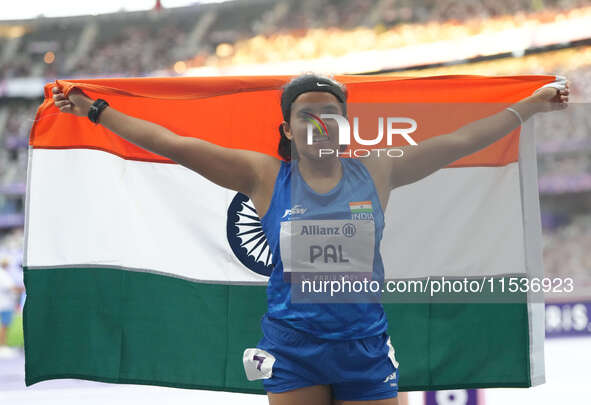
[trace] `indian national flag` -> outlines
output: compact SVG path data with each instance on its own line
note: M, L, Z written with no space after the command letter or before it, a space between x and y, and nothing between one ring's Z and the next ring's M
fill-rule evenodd
M372 204L371 201L361 201L359 202L351 202L349 203L350 209L352 213L364 213L373 212Z
M39 108L30 138L24 268L27 298L24 310L26 385L55 378L74 378L110 382L263 393L261 381L247 381L242 364L243 351L256 345L261 336L260 321L266 309L266 285L273 261L252 203L243 195L218 186L186 168L132 144L87 119L59 112L51 101L51 83L45 86L45 100ZM381 250L388 278L402 278L414 275L457 275L468 269L482 275L542 274L534 137L518 129L483 150L461 159L425 179L392 191ZM385 303L391 338L400 366L401 391L483 387L529 387L543 382L543 305L525 302L502 304ZM227 147L253 150L276 156L280 118L279 91L289 76L265 77L103 79L60 81L66 92L77 86L93 98L103 98L121 112L163 125L180 136L197 137ZM337 76L349 89L351 103L399 103L401 116L412 116L419 125L412 137L418 142L456 129L475 118L454 114L457 103L511 104L557 78L550 76L488 77L458 76L416 78ZM351 201L351 212L376 212L369 201ZM435 110L418 107L431 102L441 107Z

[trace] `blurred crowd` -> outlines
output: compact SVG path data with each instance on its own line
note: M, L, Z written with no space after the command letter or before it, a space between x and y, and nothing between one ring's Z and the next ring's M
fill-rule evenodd
M23 257L22 253L24 248L24 232L22 228L15 228L4 232L0 232L0 264L6 268L8 268L10 273L14 275L18 285L22 285L22 263Z
M14 317L21 312L24 304L25 294L22 265L23 239L23 234L22 229L17 228L6 234L0 234L0 360L4 357L9 357L13 355L13 349L8 347L8 331L12 324Z
M259 63L312 58L322 55L339 56L356 51L388 49L439 40L463 38L475 34L513 28L520 25L562 18L567 15L588 12L577 7L589 6L585 0L380 0L255 0L139 12L52 19L38 19L18 25L10 23L0 31L11 33L0 38L0 79L33 76L49 78L85 75L145 75L158 70L171 70L177 61L185 61L185 67L234 63Z
M174 44L183 43L188 35L189 26L165 23L161 25L155 20L156 24L136 25L126 26L122 29L114 30L114 35L107 37L100 36L94 45L89 57L81 58L71 68L70 72L63 73L83 72L89 75L111 75L124 73L128 76L140 76L155 70L169 68L172 61L179 57L174 54ZM101 29L108 28L103 25Z
M27 152L29 132L33 123L36 109L40 101L23 100L21 101L12 101L9 103L0 103L0 188L17 184L24 184L26 181L27 157Z
M448 18L417 23L401 20L398 25L387 26L379 19L368 25L356 25L348 29L342 24L328 26L322 25L304 31L299 35L294 35L292 31L281 31L268 35L261 34L235 43L225 47L226 51L210 55L205 61L193 61L192 66L201 64L217 66L244 64L278 63L283 61L306 60L324 57L340 57L357 52L389 50L442 41L460 41L476 35L489 35L518 28L531 27L566 18L584 17L591 18L591 8L587 7L563 12L551 11L547 9L541 12L526 14L518 18L509 13L490 19L485 12L460 14L472 18L462 21ZM496 45L482 40L482 51ZM367 14L360 14L358 18L368 20ZM419 14L421 8L408 8ZM477 2L448 2L465 4ZM441 9L435 6L432 11ZM441 5L447 2L436 2ZM474 6L473 11L479 9Z
M545 276L554 278L558 277L562 278L571 277L576 281L576 291L586 290L588 292L591 288L591 248L591 214L586 213L565 217L566 224L552 228L544 228L543 237L543 257Z

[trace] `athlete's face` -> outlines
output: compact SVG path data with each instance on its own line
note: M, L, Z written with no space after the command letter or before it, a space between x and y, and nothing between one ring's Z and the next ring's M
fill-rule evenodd
M296 147L298 154L314 160L332 156L333 158L337 154L320 153L320 149L327 149L338 150L339 146L338 141L338 126L336 120L332 119L320 119L320 114L336 114L343 115L343 111L339 100L332 94L325 92L309 92L299 95L292 104L291 109L290 123L284 122L284 131L286 135ZM309 124L313 130L313 143L309 145L307 137Z

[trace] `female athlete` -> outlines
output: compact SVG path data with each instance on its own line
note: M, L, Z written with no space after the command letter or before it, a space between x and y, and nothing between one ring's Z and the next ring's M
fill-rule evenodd
M314 405L345 404L398 405L398 365L393 347L387 334L387 319L379 302L331 303L292 303L290 283L284 276L280 239L285 223L297 224L319 218L329 218L336 223L353 221L350 202L362 202L371 207L372 253L370 271L384 277L378 249L384 223L383 213L392 189L418 181L464 156L469 155L497 141L536 113L566 108L569 94L568 85L561 89L545 86L529 97L498 113L471 123L451 133L431 138L416 145L403 146L403 157L385 159L372 155L362 159L344 159L332 154L320 156L319 149L339 150L336 120L326 120L325 137L316 135L310 143L307 135L309 119L324 113L346 115L347 93L344 85L326 76L304 74L287 83L282 92L281 105L284 121L280 124L279 153L282 159L251 151L225 148L196 138L178 136L162 126L126 115L109 106L94 104L93 119L114 133L139 146L187 167L223 187L244 193L254 203L273 255L273 271L268 282L268 309L261 322L263 337L256 347L244 350L244 367L248 379L262 379L270 405ZM59 111L87 117L94 101L76 88L66 98L58 87L53 87L53 100Z

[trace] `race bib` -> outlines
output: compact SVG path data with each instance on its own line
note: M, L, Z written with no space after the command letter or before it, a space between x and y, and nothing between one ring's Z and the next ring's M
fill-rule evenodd
M280 239L280 251L285 273L372 273L373 268L374 252L375 226L373 220L353 220L349 219L335 220L298 220L281 222Z

